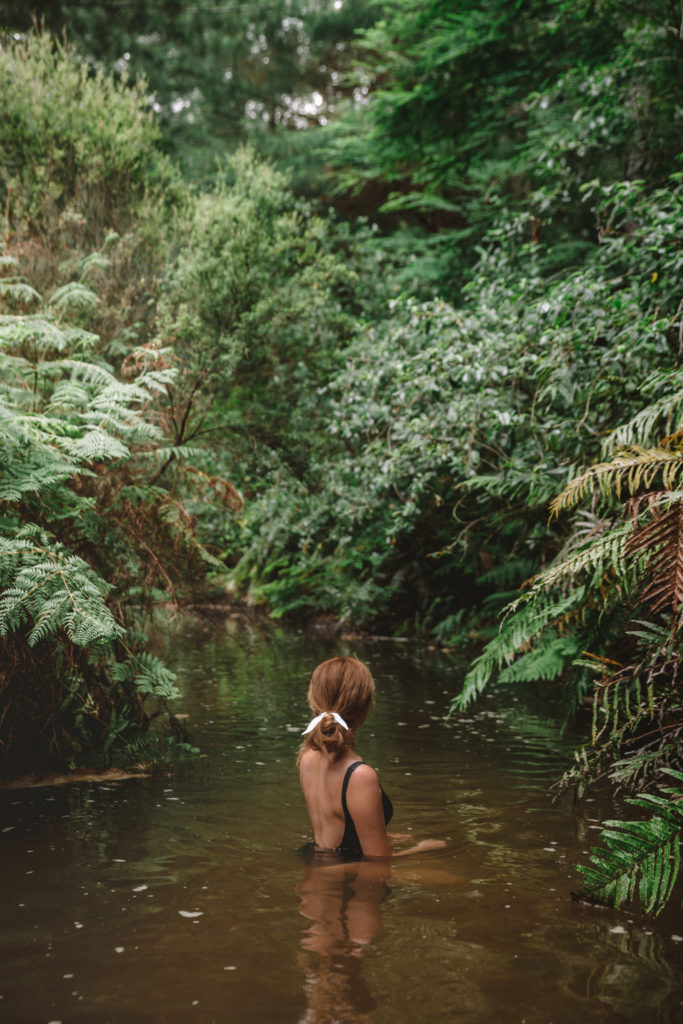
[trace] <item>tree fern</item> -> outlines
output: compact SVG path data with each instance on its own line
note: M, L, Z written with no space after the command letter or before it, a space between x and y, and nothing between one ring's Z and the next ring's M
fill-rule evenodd
M683 781L668 765L683 749L683 711L680 698L680 656L683 625L683 494L679 488L683 458L678 434L649 447L631 446L578 475L550 505L553 516L588 499L606 504L611 518L589 522L580 516L561 556L528 582L529 590L508 607L499 635L490 642L470 670L455 706L462 706L482 689L497 671L502 681L557 677L572 659L575 667L574 689L579 686L579 669L594 676L592 741L578 753L573 768L565 775L561 785L578 784L580 790L600 773L617 764L615 780L649 783L666 772ZM658 914L669 898L678 873L683 815L683 790L660 787L663 795L646 794L630 798L631 805L653 812L649 822L608 821L601 834L605 847L592 853L590 866L579 868L584 874L582 896L619 906L638 897L644 912ZM623 435L642 438L653 425L677 407L677 399L668 406L661 400ZM619 646L612 656L609 640ZM600 645L591 649L590 634Z
M192 520L169 491L149 483L168 456L162 431L152 411L155 399L175 377L146 354L132 361L124 381L100 358L85 355L98 347L94 334L62 324L60 318L68 308L79 315L93 304L92 294L80 285L59 290L53 298L53 316L44 312L0 316L0 694L3 729L0 770L10 765L17 752L14 736L30 732L45 749L31 756L100 759L137 742L155 709L145 710L144 701L165 704L176 692L173 674L157 659L144 652L145 639L131 632L132 611L125 607L128 593L138 601L151 593L176 598L176 580L201 581L209 556L195 538ZM92 261L88 274L107 269L103 261Z

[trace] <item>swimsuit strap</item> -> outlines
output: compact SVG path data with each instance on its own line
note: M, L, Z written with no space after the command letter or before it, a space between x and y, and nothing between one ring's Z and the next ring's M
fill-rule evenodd
M342 787L341 798L342 806L346 820L350 819L350 815L348 811L346 797L347 789L350 778L353 773L358 766L364 763L362 760L358 760L350 765L347 770L344 777Z

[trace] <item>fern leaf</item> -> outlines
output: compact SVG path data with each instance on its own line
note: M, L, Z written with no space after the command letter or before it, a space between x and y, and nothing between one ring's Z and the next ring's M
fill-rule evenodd
M95 309L99 301L98 296L90 289L80 282L70 282L56 290L49 300L49 304L61 313L72 312L90 312Z
M497 680L501 683L548 681L558 678L578 653L578 644L573 637L553 636L549 641L541 642L531 651L519 657L499 673Z
M176 685L177 676L158 658L147 652L142 652L114 666L113 675L119 682L132 687L144 697L151 696L165 700L176 698L181 694Z
M507 609L508 617L503 621L498 636L488 643L483 652L472 664L464 680L462 689L452 702L451 711L464 709L481 694L490 680L503 664L509 664L518 656L528 651L532 643L550 623L559 619L583 603L584 588L578 585L571 593L559 599L546 598L539 592L525 595Z
M10 281L6 280L0 280L0 299L4 300L9 305L16 308L31 306L42 302L42 297L33 287L22 281Z
M673 433L679 420L683 401L683 390L680 370L654 373L645 383L642 390L647 392L662 387L666 389L664 396L643 409L627 423L621 425L610 434L603 445L603 451L606 455L623 448L636 445L645 446L658 435Z
M126 458L130 455L129 449L117 439L101 429L94 429L72 442L69 447L69 454L78 460L86 463L96 461L105 461Z
M28 493L38 494L67 480L81 468L72 461L54 457L48 465L33 451L29 456L21 460L8 460L0 473L0 503L18 502Z
M38 537L35 530L24 529L21 536L0 539L0 551L4 589L0 602L0 636L21 628L26 623L32 623L26 640L33 647L48 636L64 631L71 641L79 646L86 647L98 642L111 640L123 633L104 600L109 586L79 557L70 554L58 543L41 533ZM50 550L43 548L47 542Z
M631 554L646 553L648 557L646 574L647 580L642 597L653 615L667 609L674 615L683 603L683 501L673 501L667 511L662 512L656 511L648 524L634 531L628 543Z
M626 580L630 572L625 559L626 543L632 532L630 523L624 523L607 530L585 546L573 551L563 559L559 559L542 572L531 579L533 590L549 590L565 581L570 583L587 575L590 580L599 582L606 572L614 572Z
M634 446L616 455L611 461L597 463L571 481L567 486L550 504L551 516L557 516L562 511L575 505L596 492L604 499L615 497L620 500L624 492L631 497L641 490L650 488L656 476L660 474L663 488L672 490L683 473L683 453L660 446L653 448L639 448Z
M59 326L53 320L37 315L28 315L24 316L0 316L0 342L15 348L19 348L28 344L34 347L37 352L44 355L53 352L63 352L67 347L67 340Z
M75 380L63 380L56 385L47 405L46 410L51 413L64 410L85 409L88 405L90 398L88 391L82 384Z
M577 865L585 877L580 894L618 907L633 900L637 890L643 911L649 914L658 915L669 899L680 868L680 843L683 830L683 790L676 789L677 799L666 800L657 796L631 798L628 802L637 806L647 807L656 811L649 821L636 822L620 821L606 821L600 837L607 849L593 848L590 866Z
M104 271L110 268L111 264L110 259L101 252L93 252L83 259L80 266L79 274L81 281L85 280L93 271Z
M111 371L108 367L97 364L71 358L66 358L61 361L61 366L66 370L70 371L73 379L81 379L84 383L108 386L116 381Z

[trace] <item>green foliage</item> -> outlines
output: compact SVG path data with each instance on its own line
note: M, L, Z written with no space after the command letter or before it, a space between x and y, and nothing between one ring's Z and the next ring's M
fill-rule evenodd
M177 694L173 674L146 650L130 629L134 610L126 607L126 593L146 583L167 597L181 579L197 578L203 552L192 536L191 524L169 492L150 486L148 468L157 471L149 456L161 448L164 436L149 414L159 394L173 383L174 370L145 368L126 381L116 378L111 367L87 351L97 348L97 338L57 318L74 312L71 304L50 302L32 312L0 315L0 508L0 697L3 725L2 772L69 763L93 763L133 753L156 711ZM23 295L20 281L4 277L6 303ZM176 571L176 562L184 562L184 573ZM14 261L4 263L17 276Z
M481 238L509 211L521 211L526 217L525 239L549 243L546 266L553 271L581 261L594 233L591 221L582 212L578 201L582 185L597 178L603 183L640 178L661 185L673 168L680 149L680 19L674 6L659 0L644 11L639 3L605 0L581 6L561 0L515 4L500 0L485 4L453 0L395 0L384 7L384 17L364 34L362 44L366 55L356 73L368 99L329 127L328 155L339 191L372 196L385 212L429 231L435 253L447 249L440 277L432 278L446 298L463 284Z
M57 634L65 634L72 644L86 649L122 636L124 632L104 602L108 588L83 559L70 553L59 543L33 525L15 529L11 538L0 537L0 554L3 566L0 581L3 588L0 600L0 636L23 631L24 625L29 626L25 641L32 647Z
M267 598L273 610L320 607L360 623L400 617L405 627L449 639L441 624L460 610L513 591L540 563L551 561L564 544L565 527L547 521L547 505L572 474L572 466L600 455L602 438L623 423L627 409L642 417L640 378L648 378L654 365L669 366L650 387L662 390L674 371L679 332L677 286L681 255L676 224L683 228L680 185L650 193L638 185L591 190L596 218L610 217L612 227L579 270L572 268L548 281L541 270L543 247L519 244L524 230L517 218L491 232L467 288L468 304L459 310L442 301L392 300L388 319L361 327L345 352L345 362L318 391L328 446L311 445L306 478L282 465L271 487L251 502L230 544L243 552L235 574ZM474 671L476 693L495 665L507 663L519 640L517 627L510 650L504 633ZM617 532L602 538L602 561L619 558L624 535ZM603 534L601 523L582 516L576 523L582 543ZM665 273L653 286L648 253L656 249ZM566 573L583 573L584 548L577 544ZM665 459L670 482L680 459L671 447ZM554 645L552 675L558 674L561 645ZM532 604L528 631L537 634ZM535 601L548 589L539 579ZM495 576L508 563L511 576ZM552 620L552 608L537 613Z
M18 259L35 289L11 287L13 310L7 304L7 281L0 286L0 303L6 312L26 312L39 294L52 295L51 304L83 327L93 329L106 345L136 322L138 342L150 329L159 277L168 242L170 211L183 208L186 193L178 175L158 150L159 129L148 102L147 87L142 79L136 84L92 68L92 63L78 56L74 48L38 31L0 39L0 204L3 212L4 259Z
M248 138L266 152L276 149L281 158L288 152L293 129L316 126L330 118L339 99L354 92L345 75L354 47L354 30L372 23L378 5L368 0L297 2L293 0L270 0L257 4L217 4L212 0L195 0L189 5L170 0L119 5L113 19L110 3L90 0L86 5L57 0L0 1L0 26L19 32L28 32L34 17L58 38L63 34L97 67L120 75L123 89L127 79L135 81L135 88L150 94L164 147L182 166L186 176L203 181L212 178L216 159Z
M650 794L628 799L626 803L652 812L649 821L606 821L600 836L606 848L594 848L590 858L592 866L578 866L584 877L584 883L578 896L620 907L625 903L634 902L637 896L644 913L658 915L670 899L679 871L681 834L683 829L683 773L669 769L664 772L678 781L679 785L659 787L666 797Z
M3 43L0 62L0 92L4 109L12 113L0 122L0 197L4 206L9 192L13 203L21 205L21 216L43 227L45 216L64 211L85 186L91 203L104 204L101 215L111 217L117 207L129 207L132 191L144 189L159 132L151 113L144 109L145 88L144 81L132 88L124 79L118 82L100 72L93 74L86 62L75 58L74 51L45 34L35 33L23 39Z
M353 287L354 277L326 248L324 222L307 205L296 201L283 174L244 148L226 165L226 178L211 192L198 197L189 217L186 237L165 280L160 306L160 335L173 346L175 363L181 369L177 387L169 388L169 414L176 444L220 437L226 458L236 462L239 486L248 492L282 460L303 473L311 445L316 445L321 419L315 388L325 380L350 322L342 313L333 291L347 284Z
M105 33L106 5L48 5L47 18L65 19L90 62L39 33L6 41L0 51L0 196L6 212L6 248L0 261L0 438L1 554L0 679L13 704L13 750L24 722L40 721L63 759L138 750L149 718L143 700L169 700L175 680L131 631L131 605L189 591L229 564L234 584L279 617L323 612L345 622L415 634L461 650L489 641L470 667L458 707L477 696L492 680L560 682L571 710L593 703L592 734L562 783L583 787L605 772L619 785L648 788L681 759L683 736L679 667L683 623L682 352L683 188L680 172L681 21L671 3L537 1L392 0L384 6L318 3L303 8L278 0L258 12L200 1L164 20L148 4L128 6ZM639 891L643 909L656 914L668 899L677 869L680 789L638 798L637 807L656 811L651 822L609 825L606 850L586 873L585 891L619 904ZM242 136L296 168L297 188L310 196L335 187L338 209L371 216L352 225L322 216L294 194L290 177L243 149L224 157ZM159 125L167 146L182 148L191 172L212 184L202 195L188 192L158 153ZM352 32L361 23L364 59L346 78ZM147 66L160 122L152 120L145 83L124 79ZM332 168L329 182L304 180L324 161ZM345 98L343 115L320 136L322 123ZM212 552L196 542L192 514ZM317 129L305 138L290 131L306 123ZM207 173L207 159L220 151L220 167ZM491 621L506 606L497 635Z
M586 675L597 677L593 685L593 724L591 740L563 780L563 785L578 784L580 790L605 770L623 784L652 784L679 762L683 749L683 720L680 697L679 669L683 621L683 493L678 487L677 463L681 424L674 420L674 433L656 446L623 452L618 449L609 461L598 463L576 477L552 503L557 514L592 496L594 509L602 505L610 517L595 521L589 532L581 531L579 519L561 557L530 581L529 590L509 607L498 637L491 641L470 669L456 705L463 707L486 686L497 669L508 664L498 677L502 681L559 675L573 662L575 671L565 679L575 705L586 690ZM682 817L679 805L683 792L665 789L671 799L646 795L629 802L658 812L648 823L607 822L601 834L608 851L593 852L593 868L581 868L585 876L582 895L618 906L633 899L637 890L644 911L657 914L669 899L678 870ZM628 438L659 422L663 404L660 399L653 410L643 410L618 432ZM672 400L667 407L672 416L679 406Z

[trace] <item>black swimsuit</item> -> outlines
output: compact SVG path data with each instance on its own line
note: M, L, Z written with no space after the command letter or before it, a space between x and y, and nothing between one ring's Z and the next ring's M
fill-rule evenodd
M346 794L350 777L357 767L365 762L359 760L350 765L346 772L343 780L341 798L345 824L345 830L340 844L336 851L346 859L360 859L364 856L353 820L347 806ZM393 806L391 800L380 786L385 825L389 823L393 814Z

